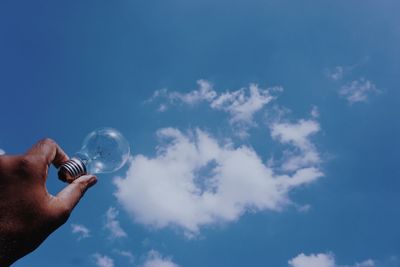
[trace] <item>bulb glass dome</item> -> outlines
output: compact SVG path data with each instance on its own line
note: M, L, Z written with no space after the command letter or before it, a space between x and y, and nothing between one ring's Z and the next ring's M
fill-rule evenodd
M97 173L106 173L113 172L121 168L126 163L129 158L130 152L130 147L128 142L120 132L112 128L100 128L88 134L84 140L82 148L75 156L81 160L85 166L88 173L96 174Z

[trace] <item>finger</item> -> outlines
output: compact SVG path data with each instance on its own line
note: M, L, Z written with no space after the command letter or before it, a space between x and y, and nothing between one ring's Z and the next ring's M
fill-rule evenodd
M26 154L29 155L36 157L43 158L43 159L47 165L50 165L51 163L57 168L63 163L69 159L67 155L65 153L54 140L47 138L40 141L31 148Z
M96 184L97 180L96 176L90 175L84 175L75 180L58 193L56 197L58 205L54 207L59 214L67 213L67 214L71 213L73 209L89 188L95 184Z

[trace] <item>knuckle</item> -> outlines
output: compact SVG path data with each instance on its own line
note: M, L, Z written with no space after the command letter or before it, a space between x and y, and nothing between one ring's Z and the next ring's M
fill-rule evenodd
M40 143L50 145L55 145L57 144L53 139L49 138L45 138L41 140Z
M29 177L46 176L47 174L47 169L40 158L36 156L28 155L22 155L24 156L20 156L16 162L15 169L17 174L22 177Z
M31 172L33 164L33 161L31 157L27 155L20 157L17 162L17 169L19 173L24 174L28 174Z

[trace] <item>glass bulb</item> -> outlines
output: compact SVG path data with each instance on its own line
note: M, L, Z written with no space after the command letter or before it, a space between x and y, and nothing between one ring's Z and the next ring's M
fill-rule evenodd
M128 142L120 132L112 128L100 128L88 134L84 140L82 147L72 158L61 166L59 170L59 177L61 180L70 182L80 176L88 173L93 174L114 172L121 168L126 163L129 158L130 152L130 147Z

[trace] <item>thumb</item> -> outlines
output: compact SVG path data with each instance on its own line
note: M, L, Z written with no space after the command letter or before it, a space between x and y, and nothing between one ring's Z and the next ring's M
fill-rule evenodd
M68 185L54 197L58 200L55 202L59 204L55 207L60 213L68 217L69 215L88 189L95 184L96 184L97 180L96 176L90 175L85 175L78 178Z

